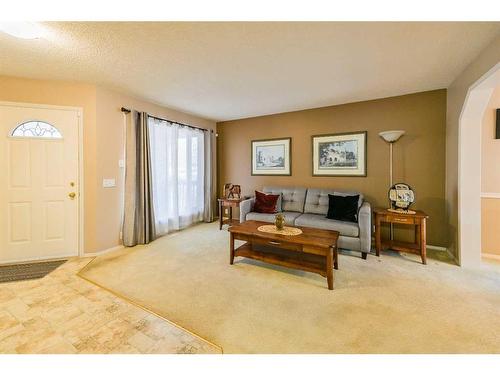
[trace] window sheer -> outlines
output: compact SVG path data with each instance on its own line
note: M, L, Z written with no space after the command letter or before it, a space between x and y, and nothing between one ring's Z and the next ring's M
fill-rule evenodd
M203 131L182 126L150 117L148 123L150 136L153 194L154 209L157 235L163 235L172 230L177 230L199 221L203 220L204 204L204 136Z

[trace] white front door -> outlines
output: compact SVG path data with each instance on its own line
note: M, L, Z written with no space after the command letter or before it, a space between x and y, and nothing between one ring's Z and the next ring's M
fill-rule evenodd
M79 132L80 110L72 108L54 108L12 103L0 103L0 263L5 263L73 256L78 255L79 170Z

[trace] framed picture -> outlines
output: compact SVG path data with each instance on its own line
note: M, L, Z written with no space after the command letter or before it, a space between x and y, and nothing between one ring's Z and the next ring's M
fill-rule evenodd
M238 185L230 183L225 183L224 186L223 198L227 199L231 199L238 200L241 198L241 189L240 185Z
M252 166L251 175L291 175L291 138L282 138L280 139L256 140L251 141L251 162Z
M367 176L366 165L367 156L366 141L367 131L364 132L317 135L312 136L312 146L313 176Z

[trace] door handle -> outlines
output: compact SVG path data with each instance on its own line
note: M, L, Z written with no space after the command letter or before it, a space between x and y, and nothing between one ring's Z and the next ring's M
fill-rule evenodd
M73 200L76 196L76 193L74 192L72 192L68 194L68 197Z

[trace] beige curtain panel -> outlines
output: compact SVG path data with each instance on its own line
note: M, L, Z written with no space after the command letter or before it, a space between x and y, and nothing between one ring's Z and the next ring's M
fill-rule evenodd
M146 244L152 241L156 238L154 210L152 192L152 182L151 159L148 124L148 115L144 112L138 112L133 110L126 115L126 161L125 184L124 221L123 219L123 244L126 246L134 246L138 244Z

